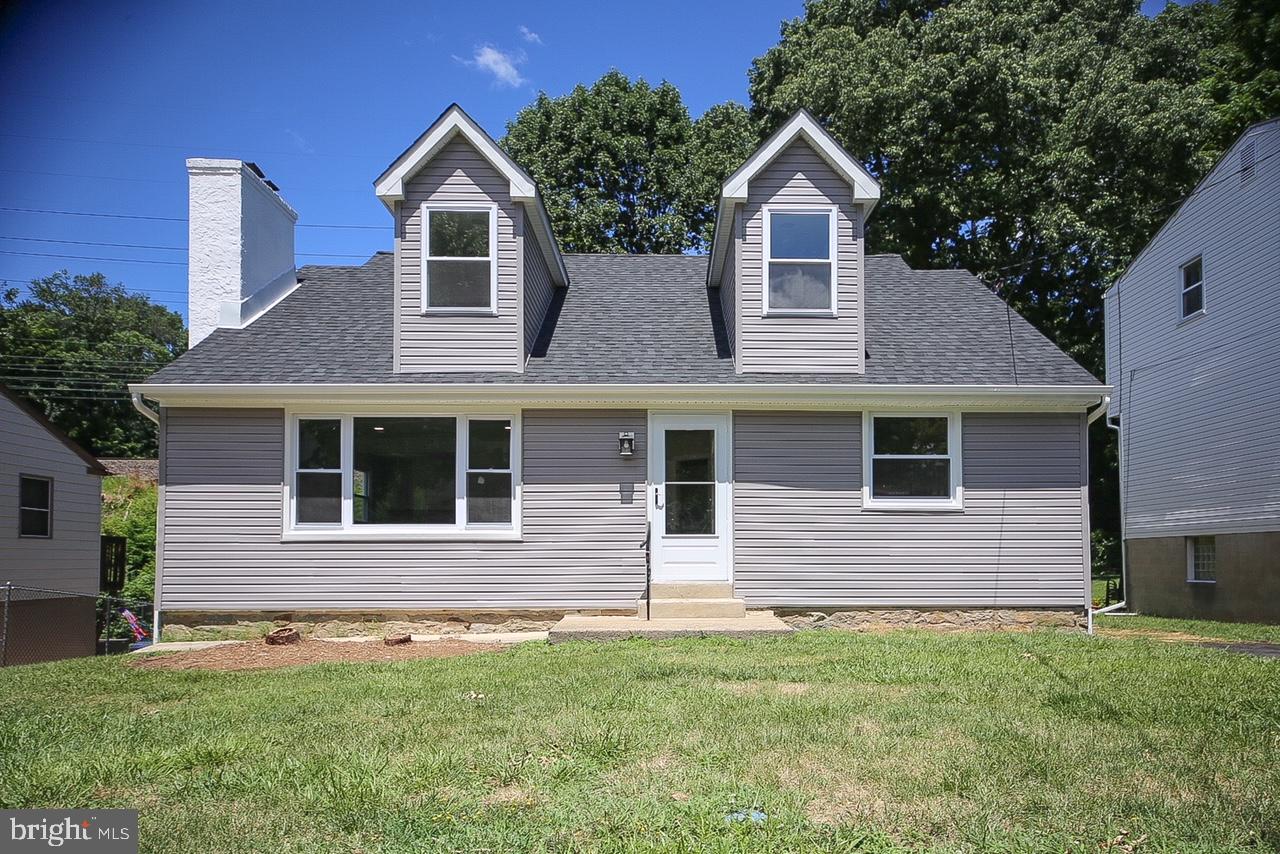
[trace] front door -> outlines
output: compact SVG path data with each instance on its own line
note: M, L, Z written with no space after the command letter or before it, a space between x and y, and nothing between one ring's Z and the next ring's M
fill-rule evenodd
M649 497L652 539L652 579L657 582L702 581L729 582L729 414L656 414L650 418Z

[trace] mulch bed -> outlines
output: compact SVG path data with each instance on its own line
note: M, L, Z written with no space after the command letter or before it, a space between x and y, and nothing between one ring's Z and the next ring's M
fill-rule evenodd
M132 656L131 666L147 669L237 671L301 666L320 663L361 662L384 662L430 658L444 658L502 651L505 647L499 644L484 644L455 640L413 642L392 646L385 645L380 641L339 642L305 639L295 644L272 646L260 641L248 641L200 649L167 653L150 653Z

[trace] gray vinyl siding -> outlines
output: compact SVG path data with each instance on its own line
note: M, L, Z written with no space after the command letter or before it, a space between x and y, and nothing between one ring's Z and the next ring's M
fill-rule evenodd
M1105 299L1108 382L1115 386L1111 411L1121 419L1126 536L1133 538L1280 530L1280 157L1280 121L1256 128L1237 143L1126 272ZM1198 255L1203 259L1205 314L1183 321L1180 314L1181 266ZM1245 183L1240 176L1242 147L1252 140L1255 152L1254 178Z
M99 549L101 525L101 478L86 471L86 462L4 396L0 396L0 582L80 593L97 593L99 585ZM19 537L19 478L22 474L52 479L51 538Z
M739 205L735 210L732 220L733 233L728 244L727 255L723 263L719 291L720 304L726 333L727 344L734 355L736 364L738 347L736 339L737 321L737 271L740 248L741 209Z
M546 259L529 224L527 214L521 209L523 258L525 343L525 357L531 352L537 339L554 294L554 286Z
M799 139L787 148L750 183L748 199L743 212L743 232L740 247L738 338L741 350L735 355L739 372L830 373L860 373L864 371L862 297L863 267L863 225L861 209L852 203L852 188L805 142ZM763 234L765 205L820 205L837 205L837 317L763 317Z
M470 144L459 138L445 145L432 161L405 184L405 198L397 207L398 341L399 370L406 372L451 371L521 371L523 364L523 321L520 285L522 269L517 233L523 212L510 196L509 183ZM424 202L496 204L498 240L498 315L422 314L421 247L421 206Z
M273 609L632 608L644 585L646 413L638 411L526 411L523 415L523 542L282 542L285 414L280 410L173 409L164 413L166 464L163 474L163 569L161 603L163 609ZM622 459L617 452L617 432L635 431L638 445L635 457Z
M931 513L863 510L861 506L862 471L861 416L856 413L787 412L735 412L734 417L734 538L735 590L751 606L1083 606L1087 535L1082 414L967 413L962 416L963 511Z

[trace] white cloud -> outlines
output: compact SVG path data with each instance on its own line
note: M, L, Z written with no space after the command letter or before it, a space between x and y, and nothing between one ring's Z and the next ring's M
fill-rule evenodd
M453 57L458 61L467 66L492 74L495 84L513 88L523 85L526 81L519 72L517 66L525 62L526 58L523 52L507 53L491 45L481 45L475 49L473 58L469 60Z
M518 29L525 42L541 45L543 43L539 34L531 30L526 25L520 25Z

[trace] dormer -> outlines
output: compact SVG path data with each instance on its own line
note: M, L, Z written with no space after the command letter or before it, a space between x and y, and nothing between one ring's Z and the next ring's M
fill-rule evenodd
M878 182L805 110L791 117L722 186L707 284L717 289L737 373L856 374L864 373L864 222L881 196Z
M395 218L395 370L399 372L522 372L556 288L568 286L568 278L534 181L456 104L450 106L375 182L376 193Z

